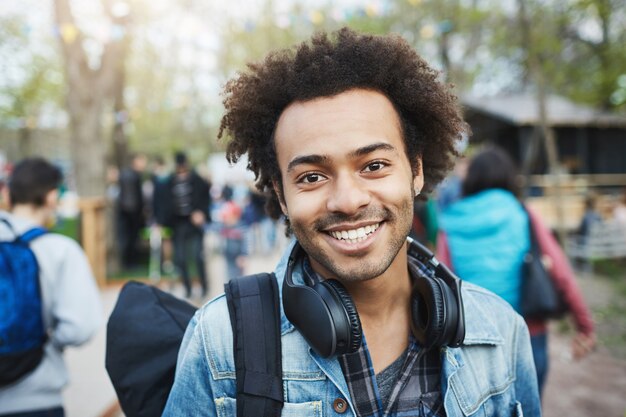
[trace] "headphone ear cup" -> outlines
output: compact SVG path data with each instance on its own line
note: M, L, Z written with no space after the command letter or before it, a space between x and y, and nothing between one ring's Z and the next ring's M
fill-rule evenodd
M412 290L411 299L411 326L414 336L425 349L429 349L439 344L445 332L446 320L446 309L443 291L446 285L438 277L420 277L415 279Z
M339 281L332 279L328 279L320 282L320 284L325 286L336 296L347 316L349 327L349 340L345 348L345 351L340 351L338 346L336 354L354 353L360 348L362 341L362 329L360 319L355 305L351 297L343 285Z

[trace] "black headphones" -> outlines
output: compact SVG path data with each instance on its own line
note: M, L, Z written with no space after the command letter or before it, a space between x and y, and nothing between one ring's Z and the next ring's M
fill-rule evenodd
M283 288L283 307L287 318L303 336L316 353L326 358L357 351L362 344L362 332L360 320L354 303L344 286L336 279L313 280L305 275L308 285L294 284L292 277L295 264L303 259L304 251L297 241L289 257ZM461 281L444 265L438 262L431 251L411 238L407 238L409 262L413 262L411 258L418 261L428 269L427 276L414 278L411 299L411 328L414 336L425 349L440 346L458 347L464 341L465 329L463 305L461 294Z

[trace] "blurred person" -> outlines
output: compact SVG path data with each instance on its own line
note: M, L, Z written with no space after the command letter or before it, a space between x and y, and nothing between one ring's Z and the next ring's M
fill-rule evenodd
M345 28L331 34L321 33L290 49L271 53L262 61L250 66L226 84L221 133L231 138L226 157L233 163L246 154L259 191L269 191L268 213L277 219L281 213L295 238L284 252L274 272L281 303L282 380L267 378L267 384L236 380L232 332L225 296L216 297L199 310L189 323L179 352L174 383L163 416L238 415L237 387L243 384L248 393L275 391L284 415L408 416L521 415L540 416L539 400L527 327L506 302L486 290L458 280L437 264L417 242L406 240L411 227L415 195L431 191L453 165L454 145L465 129L456 98L438 76L400 35L367 36ZM326 325L326 303L330 304L338 327ZM431 303L448 312L448 322L421 302ZM320 314L312 314L312 303Z
M438 214L435 206L436 204L433 198L429 197L425 199L419 197L414 200L413 209L414 213L413 218L413 222L410 236L431 249L431 250L435 248L438 230Z
M276 245L276 221L270 218L265 211L265 206L267 199L264 194L251 187L248 190L248 198L244 206L242 218L247 230L246 232L248 243L249 252L260 253L264 255L270 254L274 249Z
M163 273L171 275L174 268L172 261L172 251L171 232L168 227L162 226L168 222L167 218L168 198L168 185L172 174L169 170L164 160L160 155L154 158L152 171L150 177L151 190L150 203L150 223L151 265L151 276L158 276L159 279Z
M440 213L444 211L452 204L462 198L462 184L467 172L468 162L468 158L464 156L461 156L456 160L453 172L437 187L436 194L437 209Z
M130 166L124 168L119 172L117 201L118 227L118 239L121 256L122 266L127 268L135 266L139 263L138 241L141 230L145 223L145 208L143 190L142 185L143 181L142 176L146 167L147 159L145 155L141 154L133 154L130 159Z
M584 213L578 228L577 230L577 234L582 244L586 241L588 236L595 225L603 223L602 217L597 209L597 196L592 194L586 196L584 203Z
M150 179L152 186L151 211L152 215L151 223L162 224L166 223L166 211L167 203L166 203L168 184L171 178L171 173L168 169L163 158L159 156L154 158L154 163Z
M624 227L626 227L626 188L624 188L620 197L617 203L614 208L613 213L613 217L618 223Z
M35 256L39 276L38 291L41 297L42 324L46 335L41 361L32 371L9 385L0 387L0 417L14 416L27 417L41 416L64 417L62 390L68 383L68 373L63 357L65 347L82 345L97 332L102 320L102 310L98 290L86 256L81 247L71 238L41 230L43 234L32 240L29 246ZM8 189L11 213L0 212L0 240L5 242L52 225L58 200L58 190L62 177L60 170L42 158L31 158L18 162L9 180ZM0 321L8 319L0 304ZM24 317L24 326L35 317ZM1 293L6 296L6 287ZM3 264L8 260L0 259ZM0 353L0 360L5 360Z
M243 211L241 207L233 198L233 189L227 185L222 188L222 196L223 202L220 208L219 214L222 225L220 231L220 235L223 239L223 248L227 269L227 280L236 279L243 275L245 260L245 256L247 252L245 238L246 228L242 220Z
M463 198L452 205L442 214L440 224L442 231L438 240L437 252L439 260L447 264L464 280L491 290L500 296L519 312L522 280L522 261L530 247L529 224L531 220L540 246L547 261L547 268L562 291L576 325L577 333L572 342L572 350L575 358L581 358L591 351L595 345L594 325L588 308L584 301L567 258L550 231L538 216L520 202L519 178L513 161L502 149L491 147L480 152L472 158L462 188ZM549 368L547 326L546 320L535 321L527 320L530 333L540 392L544 385Z
M171 227L173 236L174 263L180 274L187 298L192 297L192 287L188 265L190 255L194 258L203 298L208 292L206 265L203 245L205 225L211 221L209 210L210 206L210 185L190 167L186 154L178 151L175 155L175 171L168 180L161 199L155 203L161 207L156 210L161 213L156 217L160 225Z

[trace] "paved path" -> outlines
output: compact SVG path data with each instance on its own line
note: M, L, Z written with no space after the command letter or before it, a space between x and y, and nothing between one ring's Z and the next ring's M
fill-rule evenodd
M626 361L614 360L605 349L601 348L583 361L573 362L569 357L569 340L556 332L551 332L550 344L552 366L546 388L544 404L544 417L586 417L591 416L614 417L626 417ZM105 337L105 328L87 345L77 349L69 349L66 354L72 381L65 393L67 417L101 417L116 404L116 397L104 367ZM210 258L211 279L211 297L221 292L223 287L219 278L223 276L224 265L221 257L214 255ZM252 257L247 268L248 273L271 270L278 258L278 253L268 255ZM102 290L105 318L109 315L117 298L120 286L110 286ZM583 281L583 291L591 297L593 302L601 302L604 296L596 290L587 291L595 286L594 281ZM182 295L182 288L176 285L172 291L178 295ZM109 412L108 417L119 417L121 413Z
M544 417L626 417L626 361L619 361L609 356L605 348L601 347L595 352L581 361L572 361L570 353L570 340L552 331L550 342L550 353L551 367L545 391L544 402Z
M602 346L581 361L574 361L571 356L571 337L559 333L553 324L550 334L550 356L551 366L544 394L544 417L588 417L592 416L607 417L626 417L626 361L617 359L611 356L606 347ZM605 280L587 276L578 280L579 284L587 302L592 309L605 306L616 296L613 289Z
M78 348L70 348L66 350L65 357L70 373L70 384L64 393L64 399L67 417L99 417L116 402L116 396L105 369L104 363L105 353L105 327L103 326L95 337L89 343ZM108 318L116 300L120 286L103 288L101 292L105 317Z

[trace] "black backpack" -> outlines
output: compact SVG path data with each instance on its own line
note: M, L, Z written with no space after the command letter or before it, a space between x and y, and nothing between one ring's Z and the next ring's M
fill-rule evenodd
M128 417L146 417L161 416L173 383L178 352L186 327L196 310L194 306L154 287L136 282L129 282L122 289L107 325L106 368L114 387L124 414ZM279 416L283 405L279 302L278 288L273 274L264 273L231 280L225 287L232 327L237 383L237 417L268 416ZM261 317L263 325L259 325Z
M39 268L37 260L29 245L31 241L48 232L44 228L36 227L20 235L15 235L14 239L7 241L0 241L0 387L14 383L37 367L43 358L44 352L44 345L47 338L43 317L43 311L40 287ZM11 224L5 219L0 219L4 223L13 231Z

